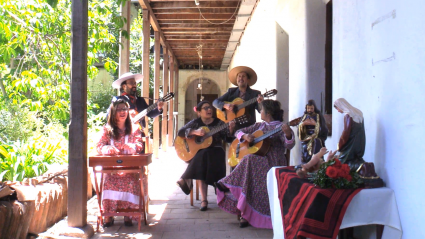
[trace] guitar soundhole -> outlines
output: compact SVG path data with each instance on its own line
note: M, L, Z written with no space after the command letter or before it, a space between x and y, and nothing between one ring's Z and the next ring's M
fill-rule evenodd
M195 141L197 144L201 144L203 142L202 137L196 137Z

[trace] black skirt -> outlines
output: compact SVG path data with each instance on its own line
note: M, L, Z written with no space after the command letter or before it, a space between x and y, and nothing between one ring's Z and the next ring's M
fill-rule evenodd
M198 151L198 152L191 161L190 161L186 170L181 177L183 179L191 179L204 180L208 185L212 185L219 180L226 176L225 153L222 147L212 147L210 148L202 149Z

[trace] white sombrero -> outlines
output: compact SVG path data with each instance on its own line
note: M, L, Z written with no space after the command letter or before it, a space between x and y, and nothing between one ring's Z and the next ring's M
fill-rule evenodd
M126 80L134 78L136 81L136 83L143 81L143 75L141 74L134 74L130 72L124 74L123 75L112 83L112 87L118 89L121 87L122 82L126 81Z
M237 77L238 73L243 72L245 72L249 77L248 85L251 86L255 84L257 80L257 75L253 69L249 67L245 66L238 66L236 67L235 67L231 70L230 71L228 75L230 81L233 85L237 85Z

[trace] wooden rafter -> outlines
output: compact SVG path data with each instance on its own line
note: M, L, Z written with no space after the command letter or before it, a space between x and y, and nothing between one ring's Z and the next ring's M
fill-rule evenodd
M222 35L214 35L216 34L210 35L195 35L197 34L189 35L182 35L178 34L180 35L165 35L165 36L168 41L171 40L180 40L178 39L185 40L196 40L200 41L209 40L226 40L226 42L227 42L230 36L230 34Z
M199 16L199 9L195 8L189 8L183 9L185 8L181 8L177 9L154 9L154 14L156 15L169 14L198 14ZM234 13L236 8L203 8L205 9L201 9L202 14L232 14Z
M202 9L209 8L236 8L238 5L238 1L230 1L232 0L224 1L201 1L199 6L195 5L194 1L189 1L185 0L187 1L174 1L170 2L160 1L151 1L150 0L152 9L185 9L192 8L197 9L198 7Z
M159 21L164 20L169 20L167 21L174 20L194 20L205 21L201 18L199 13L194 13L196 14L160 14L156 15L156 17ZM222 21L230 19L234 20L236 16L232 16L232 13L229 14L203 14L203 16L207 19L211 21L214 20L218 21L216 20Z
M176 65L199 65L199 57L196 49L199 44L203 44L203 65L206 67L220 67L222 61L236 20L240 0L201 0L198 6L191 0L178 0L174 1L166 0L138 0L144 9L148 9L150 13L150 21L154 30L159 32L161 39L161 44L171 51L177 61ZM199 12L203 13L201 17Z

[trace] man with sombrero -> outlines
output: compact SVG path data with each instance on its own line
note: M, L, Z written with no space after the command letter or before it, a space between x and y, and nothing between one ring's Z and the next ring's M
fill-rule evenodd
M229 73L229 79L232 84L239 86L234 88L229 88L225 94L213 101L213 106L218 109L223 111L226 109L232 111L235 105L227 102L231 102L237 98L241 98L245 101L249 100L253 98L257 98L257 103L250 105L246 106L245 112L250 116L247 123L243 124L236 125L236 130L252 125L256 122L256 118L255 109L260 112L258 103L261 103L264 99L260 91L254 90L249 87L253 85L257 82L257 76L254 70L249 67L243 66L239 66L233 68Z
M119 78L112 83L112 87L118 89L122 92L120 96L114 96L112 100L113 102L118 99L122 99L129 103L131 110L135 110L139 113L148 107L148 105L145 101L143 97L137 97L136 93L137 91L137 84L143 80L143 74L134 74L129 72L124 74ZM152 118L162 114L162 109L165 102L159 101L157 109L151 111L146 115ZM144 128L146 125L144 117L139 120L139 124Z

